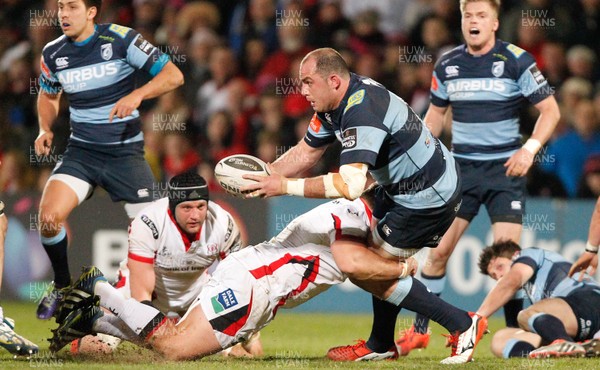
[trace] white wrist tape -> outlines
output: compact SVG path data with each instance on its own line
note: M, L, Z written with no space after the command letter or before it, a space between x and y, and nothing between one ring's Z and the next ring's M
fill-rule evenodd
M367 176L368 166L362 163L360 168L349 165L342 165L339 170L340 175L341 175L344 182L348 188L348 194L350 199L356 199L361 196L364 190L367 180Z
M400 274L399 278L402 279L406 278L409 274L408 268L409 270L408 264L409 266L408 262L404 261L405 262L399 262L403 265L401 274Z
M537 139L533 139L531 138L527 140L527 141L523 146L522 148L525 149L534 155L541 149L542 145Z
M304 189L305 179L298 179L292 180L288 179L287 182L286 194L297 196L304 197Z
M595 253L597 254L599 249L599 247L597 244L596 246L592 245L588 240L586 246L585 250L586 252Z
M329 173L323 177L323 182L324 180L325 196L327 198L339 198L344 196L337 190L337 189L334 184L333 173Z

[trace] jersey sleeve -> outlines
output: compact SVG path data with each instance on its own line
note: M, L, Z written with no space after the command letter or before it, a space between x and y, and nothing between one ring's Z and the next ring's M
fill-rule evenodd
M446 86L441 78L443 71L439 60L435 65L431 80L430 93L430 100L432 104L438 107L446 107L450 105L449 97Z
M544 258L544 253L542 250L535 248L527 248L522 250L519 256L513 261L513 265L519 263L525 264L533 269L534 275L539 269L543 262Z
M155 255L157 250L158 230L155 223L151 220L149 216L145 214L140 214L133 220L129 227L129 243L128 258L137 261L145 263L154 263Z
M311 119L310 123L304 138L305 143L314 148L322 147L330 144L336 140L334 131L323 124L323 119L316 112Z
M379 151L388 134L388 132L383 124L386 114L390 109L391 99L389 93L383 89L361 89L349 97L347 106L342 119L342 150L340 154L340 165L355 163L363 163L371 166L375 165ZM398 107L401 109L405 107Z
M241 238L241 234L237 225L233 217L228 213L226 213L227 219L227 226L220 248L219 258L223 259L230 254L239 250L243 248L243 244Z
M136 68L147 72L152 76L156 76L164 67L169 61L169 57L145 39L141 34L134 30L129 28L112 24L108 29L118 34L124 34L125 36L123 42L127 44L126 51L126 59L127 63Z
M339 240L353 240L366 243L366 238L368 234L369 226L365 222L363 218L362 210L358 209L354 204L348 204L344 202L330 212L333 226L329 234L330 244Z
M523 96L529 100L532 104L536 104L550 96L553 95L553 91L548 82L538 67L532 55L523 50L521 54L517 53L514 55L519 55L517 59L518 69L518 74L517 84Z
M45 93L53 95L58 94L61 90L61 85L56 75L52 71L48 65L45 61L43 53L40 60L40 68L41 72L39 80L40 87Z

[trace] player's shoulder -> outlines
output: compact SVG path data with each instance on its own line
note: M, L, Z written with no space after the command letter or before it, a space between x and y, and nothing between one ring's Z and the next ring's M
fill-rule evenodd
M136 217L137 218L142 219L143 216L145 220L146 219L150 219L157 222L164 218L168 216L169 203L169 199L165 197L157 200L151 203L140 211Z
M523 248L520 252L517 258L517 260L521 258L531 258L535 260L542 259L543 259L548 251L537 247L530 247L526 248Z
M501 54L507 58L507 62L516 64L523 67L527 67L536 62L535 60L532 54L531 54L524 49L516 45L502 40L498 40L499 44L498 53Z
M439 58L438 59L438 64L447 63L448 60L457 58L464 55L465 53L465 45L461 44L441 54Z
M366 114L375 117L382 113L381 112L382 102L389 102L390 98L390 94L386 87L380 83L368 77L352 74L349 89L349 93L346 106L343 112L344 116L348 112L352 112L356 113L360 111L362 115ZM362 109L352 109L360 106Z
M222 206L218 204L214 201L208 201L208 215L207 220L217 225L222 225L226 226L228 224L229 220L234 218L229 211L225 210Z
M44 57L48 57L53 53L64 46L64 44L68 42L68 40L67 36L63 35L61 35L61 36L49 42L43 47L42 51L42 55L44 55Z
M106 38L110 40L108 41L119 43L121 42L127 44L131 42L138 34L137 30L128 27L113 23L104 24L98 25L98 32L101 38Z

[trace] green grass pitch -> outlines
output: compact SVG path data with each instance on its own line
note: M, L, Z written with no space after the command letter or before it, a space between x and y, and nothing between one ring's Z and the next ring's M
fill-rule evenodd
M49 354L47 339L50 335L50 330L57 325L52 321L40 321L35 318L35 305L28 303L2 302L5 314L15 319L17 332L40 345L40 354L30 359L20 358L15 360L6 350L0 349L0 369L27 369L31 368L54 369L166 369L341 369L349 368L358 369L376 368L381 369L448 369L438 362L449 355L450 350L444 347L445 338L440 335L445 331L437 325L432 326L433 335L427 350L417 351L396 361L389 361L366 363L337 363L327 360L324 355L329 347L351 343L355 339L368 336L371 320L370 315L320 314L296 313L282 309L275 320L261 332L265 354L262 358L252 359L225 359L216 355L199 360L179 363L165 361L155 355L150 351L128 344L122 345L116 353L107 356L83 357L73 357L64 350L55 355ZM567 369L571 370L600 368L599 359L583 359L537 360L521 359L505 360L494 358L489 350L491 335L487 335L477 348L474 363L449 366L455 368L503 370L514 369L550 369L554 370ZM400 316L397 325L404 328L410 326L412 316ZM490 328L493 332L502 327L502 318L493 318L490 323Z

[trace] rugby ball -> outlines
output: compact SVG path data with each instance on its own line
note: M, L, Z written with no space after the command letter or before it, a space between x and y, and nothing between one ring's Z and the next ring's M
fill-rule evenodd
M244 197L240 189L243 186L254 183L256 181L242 178L242 176L248 174L255 175L268 176L269 174L266 163L260 159L250 155L244 154L236 154L227 157L218 162L214 171L215 177L222 188L228 193L238 197Z

